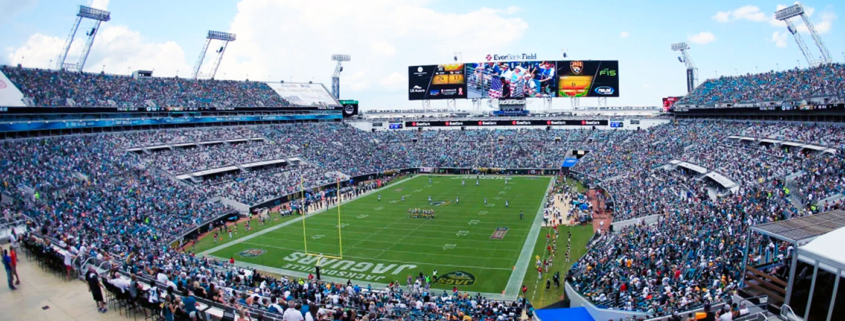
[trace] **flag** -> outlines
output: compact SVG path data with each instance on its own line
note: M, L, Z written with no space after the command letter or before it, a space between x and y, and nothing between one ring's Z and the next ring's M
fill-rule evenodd
M493 99L497 99L501 97L502 93L503 85L500 79L494 75L491 80L490 88L488 92L488 96Z

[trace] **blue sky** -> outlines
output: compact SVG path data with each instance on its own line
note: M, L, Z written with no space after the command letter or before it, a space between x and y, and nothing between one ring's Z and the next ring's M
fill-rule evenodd
M359 99L363 108L415 108L421 103L407 101L407 65L450 63L454 52L461 52L464 62L478 61L489 53L536 53L541 60L560 59L564 48L571 59L620 60L620 98L607 100L610 105L660 105L660 97L685 94L684 68L670 49L671 42L690 41L692 58L700 70L700 81L719 75L732 75L807 65L785 24L770 20L778 5L792 5L782 1L606 1L602 2L550 1L495 1L283 0L130 1L0 0L0 63L45 68L58 56L80 4L109 9L113 19L102 27L86 65L86 71L124 74L137 69L154 69L159 76L189 75L209 29L238 33L238 40L230 45L216 78L286 81L316 81L329 85L333 66L329 58L334 52L353 55L341 78L341 99ZM845 3L829 0L802 2L835 61L842 62L845 49L840 19ZM85 23L80 28L68 59L75 60L84 42ZM802 34L812 53L819 53L808 34ZM569 100L555 99L555 108L569 108ZM446 101L432 101L432 108L446 108ZM581 99L581 105L596 105L596 99ZM458 106L468 108L469 102L459 102ZM540 101L528 106L539 108Z

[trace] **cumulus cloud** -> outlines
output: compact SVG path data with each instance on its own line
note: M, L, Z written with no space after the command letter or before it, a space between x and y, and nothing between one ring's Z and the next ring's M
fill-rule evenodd
M363 0L354 2L338 0L241 0L237 5L237 13L225 31L237 34L237 40L229 45L217 74L218 79L249 79L255 81L314 81L329 85L335 64L330 58L331 54L349 54L353 60L344 63L344 70L341 76L341 98L372 97L394 105L406 101L407 66L452 62L454 52L461 52L465 62L480 61L488 54L510 49L527 33L528 23L516 15L523 10L518 7L494 8L482 7L463 12L440 12L427 7L428 1L409 2L388 0ZM98 73L104 66L107 73L124 74L139 69L155 69L155 76L189 76L200 45L191 43L187 52L173 41L153 42L136 31L112 22L102 25L84 70ZM64 42L64 34L37 33L25 42L6 49L3 56L14 62L16 57L26 56L24 65L43 68L56 58ZM86 40L78 35L69 53L67 62L77 62ZM202 72L208 72L218 44L211 44ZM91 6L106 10L110 2L106 0L92 0ZM371 106L367 108L397 106Z
M480 59L489 53L499 51L523 37L529 25L524 20L508 15L520 11L517 7L503 8L480 8L473 11L458 13L444 13L425 7L425 1L419 3L378 0L347 1L333 0L298 1L243 0L237 4L238 11L228 31L237 34L238 40L229 47L220 68L229 78L242 79L247 74L272 74L279 78L303 81L315 76L317 81L329 84L334 65L329 56L334 53L351 55L351 61L344 64L344 71L341 75L341 94L360 92L376 92L382 97L386 92L395 94L394 100L407 100L405 77L407 66L451 62L454 52L461 52L465 62Z
M722 23L732 22L742 20L761 23L768 23L770 26L778 28L785 28L786 24L782 21L776 19L774 13L775 11L783 9L790 5L778 4L770 14L758 7L753 5L748 5L729 11L722 11L718 12L710 18L716 21ZM833 21L838 18L833 12L823 12L820 19L812 21L817 32L821 34L827 33L831 30ZM798 31L807 34L809 33L808 28L801 22L794 22ZM812 18L815 12L815 7L804 6L805 15Z
M731 11L718 12L711 18L719 22L725 23L727 22L739 20L745 20L757 22L763 22L768 20L767 16L759 7L751 5L747 5Z
M626 31L622 31L620 34L620 38L624 39L629 37L630 35L630 33Z
M787 38L789 34L786 32L782 32L777 31L773 32L772 36L769 40L769 41L774 43L777 47L782 48L787 46Z
M716 40L716 36L713 33L709 32L700 32L700 33L688 36L688 41L698 44L703 45L705 45L712 42Z
M100 30L85 65L85 71L92 72L98 72L104 70L109 73L125 74L138 69L155 70L155 75L162 76L174 76L178 70L180 75L187 76L190 72L190 68L185 61L185 54L179 45L174 42L155 43L147 41L137 31L133 31L124 26L104 25ZM9 61L17 62L24 56L24 66L42 68L54 68L65 39L38 33L31 36L24 44L9 51L8 56ZM67 56L66 63L76 63L81 56L85 41L84 37L77 36Z
M94 8L103 10L107 10L110 0L89 0L88 2L88 6Z
M397 49L392 45L388 43L381 41L371 42L371 51L376 54L388 57L395 55Z

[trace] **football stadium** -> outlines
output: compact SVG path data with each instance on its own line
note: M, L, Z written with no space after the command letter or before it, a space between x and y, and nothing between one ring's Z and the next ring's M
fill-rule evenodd
M0 320L153 320L370 321L381 320L540 321L845 320L845 222L845 50L840 3L675 3L566 4L377 1L225 1L156 3L97 0L78 2L1 1L0 36L0 246L7 284L0 289Z

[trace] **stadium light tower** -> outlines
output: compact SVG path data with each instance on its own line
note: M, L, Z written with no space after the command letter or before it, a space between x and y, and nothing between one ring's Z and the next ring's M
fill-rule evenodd
M347 61L351 61L351 56L346 54L333 54L330 59L337 62L332 78L332 93L335 98L339 100L340 84L340 73L343 71L342 62Z
M690 48L686 42L679 43L671 44L671 49L674 51L680 51L682 56L678 59L686 65L686 70L687 88L689 94L695 89L696 84L698 81L698 69L697 67L690 57L688 51Z
M74 71L82 71L88 56L94 40L102 22L106 22L110 20L110 11L102 10L80 5L78 14L74 24L57 61L57 70L66 69ZM85 34L88 36L87 41L79 60L76 64L65 64L66 58L82 19L90 19L95 21L93 28Z
M211 73L203 76L210 76L207 78L214 78L221 62L225 51L229 43L236 40L236 34L218 31L213 31L209 30L207 36L205 44L195 65L193 71L192 76L195 80L204 75L200 75L200 70L209 46L212 40L219 40L224 42L222 46L216 51L217 55L217 58L212 68Z
M812 24L808 19L804 11L803 7L799 2L794 5L775 12L775 18L786 23L788 30L793 36L797 44L811 67L819 65L823 63L830 63L832 59L828 50ZM789 19L798 16L800 16L812 37L821 54L821 59L817 59L814 55L810 53L803 39L794 24Z

